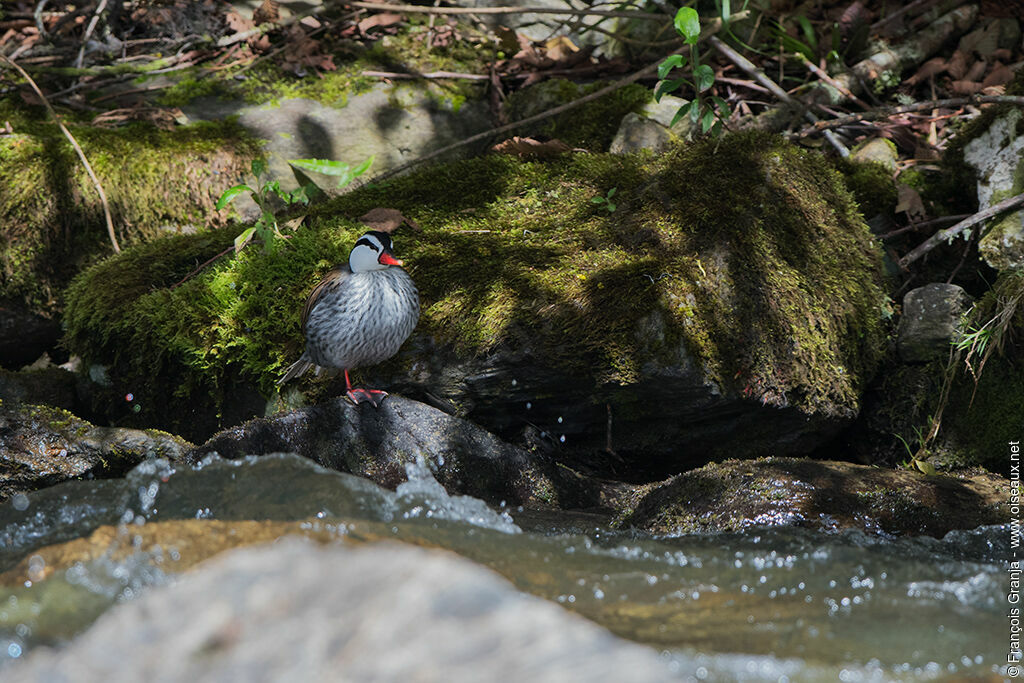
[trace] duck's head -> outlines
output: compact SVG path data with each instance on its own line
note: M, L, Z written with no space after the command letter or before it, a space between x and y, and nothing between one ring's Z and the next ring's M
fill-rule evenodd
M387 269L390 266L402 266L404 262L394 257L392 250L392 240L388 234L380 231L370 231L365 233L358 239L349 256L349 267L353 273Z

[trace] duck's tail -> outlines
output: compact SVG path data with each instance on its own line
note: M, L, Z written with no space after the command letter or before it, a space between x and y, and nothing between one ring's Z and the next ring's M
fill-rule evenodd
M316 364L309 360L305 353L298 360L288 367L281 379L277 381L276 386L280 386L292 379L302 375L311 368L316 367Z

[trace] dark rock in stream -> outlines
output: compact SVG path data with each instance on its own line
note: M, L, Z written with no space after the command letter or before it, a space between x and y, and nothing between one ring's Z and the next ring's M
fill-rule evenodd
M20 405L3 402L0 406L0 502L18 493L37 490L71 478L90 477L104 478L121 476L149 455L177 459L193 445L177 437L157 431L95 426L61 409L46 406Z
M0 367L15 369L33 362L43 354L54 349L60 339L62 332L59 322L28 312L0 306Z
M286 540L265 547L235 551L213 560L170 586L155 589L137 600L111 608L92 628L58 653L41 649L3 672L8 683L48 680L105 681L305 681L352 680L478 681L499 678L504 681L659 681L677 678L655 650L617 638L606 630L551 603L524 594L489 571L452 554L400 546L377 546L353 550L340 547L321 549L309 543Z
M525 450L512 446L472 423L415 401L391 394L378 410L368 403L357 406L340 397L315 406L269 418L259 418L221 432L187 455L187 460L194 463L213 451L227 459L278 452L293 452L334 470L361 475L391 489L406 480L405 465L422 457L448 492L471 495L493 503L539 503L566 508L582 508L598 506L603 492L598 485Z
M669 535L714 531L734 531L753 526L796 526L828 531L853 528L876 534L942 536L953 529L971 529L984 525L1009 522L1009 480L979 469L954 475L925 475L915 471L882 469L843 462L788 458L764 458L751 461L732 460L707 465L670 479L654 487L622 522L622 526L634 526L653 533Z

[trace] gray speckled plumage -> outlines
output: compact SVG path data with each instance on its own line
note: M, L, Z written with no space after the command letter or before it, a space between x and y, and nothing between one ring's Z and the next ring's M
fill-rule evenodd
M317 375L326 370L348 370L381 362L393 356L411 333L417 323L420 311L418 292L410 276L399 266L354 273L348 265L335 267L315 288L306 303L302 324L307 346L301 358L290 366L278 384L282 384L314 367Z

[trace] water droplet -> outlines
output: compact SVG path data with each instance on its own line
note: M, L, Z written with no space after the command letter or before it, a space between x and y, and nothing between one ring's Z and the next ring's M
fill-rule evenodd
M532 404L531 402L527 402L526 405L526 409L529 410L532 408Z
M137 404L133 406L133 412L135 412L137 413L141 411L141 406Z
M564 423L563 422L563 418L564 417L560 416L557 418L557 422L560 424Z
M12 658L17 658L21 656L22 652L21 646L17 643L9 643L8 650L7 649L8 655Z
M127 393L125 396L125 401L130 402L134 400L134 396L133 393Z
M517 386L517 380L513 378L511 381L511 385L514 387Z
M11 501L14 508L19 511L23 511L27 509L29 505L29 500L27 495L23 493L18 493L13 496Z
M565 443L566 439L565 435L564 434L560 436L559 439L561 443Z

